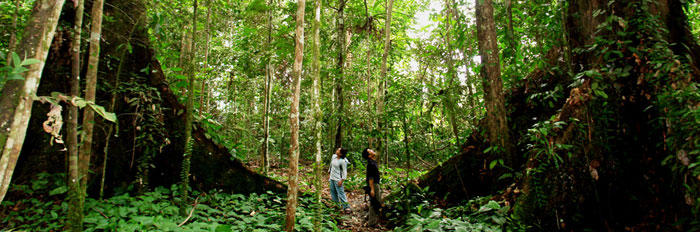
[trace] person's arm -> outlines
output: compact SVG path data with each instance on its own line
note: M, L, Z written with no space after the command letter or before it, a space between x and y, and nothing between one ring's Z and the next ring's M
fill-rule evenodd
M374 197L375 193L374 183L374 179L373 178L369 178L369 185L371 190L370 191L370 197Z
M342 170L341 175L341 179L338 183L339 186L343 186L342 185L344 181L347 177L347 162L345 160L341 159L340 161L341 161L340 165Z

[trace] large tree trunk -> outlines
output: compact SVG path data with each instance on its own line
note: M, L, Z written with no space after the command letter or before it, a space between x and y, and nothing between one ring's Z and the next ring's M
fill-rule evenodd
M298 176L299 148L298 140L299 132L299 111L300 93L302 73L302 68L304 45L304 32L305 0L298 0L298 8L296 14L295 49L295 56L293 68L292 101L290 111L290 125L291 129L290 136L290 148L289 171L288 175L289 179L288 186L287 199L285 223L285 230L288 232L294 231L296 207L297 207L298 189Z
M23 73L24 80L8 80L3 88L0 97L0 108L2 112L0 116L0 148L2 148L2 156L0 160L0 203L5 198L25 138L32 109L33 97L37 91L48 52L53 39L60 14L63 7L64 0L37 0L34 6L22 40L17 51L18 54L26 55L25 59L35 59L41 62L29 66L29 71Z
M181 182L180 173L183 157L184 149L184 133L172 132L184 132L185 116L185 106L179 102L178 98L167 83L166 77L156 56L156 52L151 48L146 23L145 0L134 0L130 1L108 1L105 5L105 14L114 17L114 21L105 21L101 51L102 63L106 63L105 58L114 64L122 62L116 59L124 53L122 44L131 43L132 52L126 52L119 82L141 85L154 88L163 99L159 103L163 109L162 114L156 117L163 122L164 130L171 133L166 134L162 143L163 147L157 150L151 163L154 167L148 172L149 188L160 186L168 187ZM253 171L230 153L228 148L210 139L207 131L201 126L196 126L192 132L194 143L191 163L190 186L200 192L204 192L214 189L243 194L272 192L281 193L286 192L286 185ZM131 184L138 183L138 167L129 165L132 160L141 160L146 155L138 152L132 157L134 127L132 125L134 109L121 97L117 97L113 112L117 114L120 123L109 140L109 161L106 166L106 173L104 196L114 195L116 190L125 189ZM22 153L27 154L19 157L15 174L12 180L13 184L29 184L38 172L66 173L65 151L61 151L62 146L56 145L50 146L46 140L48 135L40 129L50 106L43 104L36 104L33 108L25 142L22 148ZM69 31L64 31L62 40L54 40L54 45L49 53L37 95L42 96L50 95L54 91L69 92L67 77L71 71L64 66L71 60L69 46L60 43L70 41ZM94 137L93 147L95 153L94 162L104 164L103 154L98 154L105 150L107 140L105 134L97 130ZM100 79L113 84L117 71L115 66L100 65ZM97 88L97 103L104 106L111 105L111 95L103 88ZM97 196L99 190L99 181L90 180L87 186L89 194ZM8 200L26 197L17 190L7 194ZM113 123L97 119L95 123L97 128L107 128ZM91 165L91 172L100 173L100 165ZM73 18L61 22L71 26L63 29L72 28ZM135 94L127 91L119 96ZM151 70L148 74L141 71L147 68ZM73 15L68 10L62 15ZM126 35L133 34L130 41ZM43 25L38 22L28 25Z
M700 57L700 50L687 28L686 19L679 0L672 0L649 3L640 0L618 1L611 4L604 0L570 0L565 19L569 48L585 50L571 54L571 64L565 63L569 49L556 47L548 52L545 59L548 64L527 76L522 84L511 90L507 97L510 109L512 141L520 142L517 155L528 159L526 166L516 162L514 166L523 175L511 186L502 190L495 198L507 201L514 205L513 212L524 222L546 231L590 229L596 231L654 231L663 228L674 231L688 231L697 221L691 211L697 193L680 186L685 185L695 188L700 185L683 163L684 151L697 150L696 145L672 140L697 135L697 126L680 126L688 119L674 114L693 105L697 105L698 99L680 101L664 102L669 95L692 83L697 84L699 73L693 57ZM486 168L488 155L482 152L489 146L477 130L463 145L461 154L450 159L423 176L420 185L427 186L441 199L452 189L446 200L453 204L477 195L493 194L495 189L485 189L493 179ZM551 91L555 86L575 86L564 89L568 97L554 103L555 107L548 107L525 101L532 95ZM565 68L570 65L581 78L573 80L566 74L555 74L544 71L553 66ZM610 16L615 16L609 28L599 26L607 21ZM622 52L621 57L604 52ZM483 120L479 130L487 130ZM598 48L588 50L593 44Z
M67 147L69 159L68 186L69 184L68 201L69 205L68 214L68 219L66 225L66 229L73 231L81 231L83 228L82 220L83 216L83 208L79 207L84 195L81 193L80 180L78 140L78 124L79 110L77 106L69 106L69 118L67 126ZM71 76L69 81L70 85L70 95L74 97L80 97L80 88L79 84L80 68L81 37L84 8L84 0L78 0L77 4L74 23L72 40L71 41Z
M493 153L497 155L496 159L500 158L505 160L505 165L509 167L513 165L511 157L513 151L507 121L504 96L500 70L499 51L497 41L497 35L493 15L493 4L492 0L476 0L476 11L478 34L478 42L482 65L481 74L484 93L484 100L486 108L486 123L488 138L491 147L498 147L498 149L493 149Z

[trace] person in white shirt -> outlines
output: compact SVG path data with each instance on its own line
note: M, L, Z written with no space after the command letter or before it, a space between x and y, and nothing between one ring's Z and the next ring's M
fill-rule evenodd
M329 173L330 173L329 181L330 183L330 193L333 201L340 204L345 212L350 212L350 208L348 204L343 184L347 177L347 165L349 162L346 158L347 153L347 149L343 148L338 148L333 156L331 160Z

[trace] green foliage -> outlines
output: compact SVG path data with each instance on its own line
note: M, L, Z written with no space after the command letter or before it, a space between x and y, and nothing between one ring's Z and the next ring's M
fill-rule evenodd
M164 124L163 101L157 88L149 86L144 78L135 75L132 80L121 84L115 91L117 96L123 96L124 101L128 106L128 111L133 112L130 124L134 127L134 134L136 143L133 152L140 154L137 166L137 181L140 193L148 187L148 171L153 165L151 161L156 155L161 153L163 147L169 145L170 141L168 137L169 133Z
M468 203L443 210L439 208L423 208L419 205L417 213L412 213L405 224L395 229L395 231L495 231L521 231L523 228L515 228L513 223L507 223L512 221L509 215L510 206L503 206L496 201L490 200L486 197L471 199Z
M179 186L173 185L170 189L159 187L140 196L120 195L102 201L86 199L85 231L281 231L284 218L285 196L271 193L244 195L227 193L215 190L208 193L192 192L197 196L197 204L192 212L192 205L187 206L187 211L194 213L184 225L179 226L189 215L181 216L176 202L179 202ZM67 202L54 198L65 193L65 185L62 174L54 175L44 173L38 175L31 185L14 185L11 192L15 194L22 194L29 197L14 202L4 200L1 214L0 230L27 230L54 231L61 230L68 206ZM297 210L298 220L296 227L298 231L310 231L313 227L312 220L315 208L314 198L308 196L301 196ZM335 222L336 218L331 213L331 209L323 206L323 231L338 231Z
M3 66L0 66L0 89L3 88L6 81L11 80L23 80L25 79L20 75L30 69L24 67L34 64L40 63L40 61L35 59L29 59L21 60L18 54L14 52L12 52L10 57L0 51L0 59L7 57L6 61Z

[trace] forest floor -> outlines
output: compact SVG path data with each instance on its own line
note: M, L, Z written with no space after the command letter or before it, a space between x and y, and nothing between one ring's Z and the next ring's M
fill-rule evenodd
M376 226L366 226L366 216L368 211L369 203L362 189L362 186L356 185L352 187L346 187L346 196L351 209L351 213L345 213L333 203L331 199L327 173L324 173L322 185L322 200L328 207L337 209L336 218L340 218L337 225L339 229L350 231L377 232L392 231L384 225L386 222L382 221ZM310 184L313 179L313 163L308 161L300 160L299 169L299 191L311 194L315 192L315 188ZM277 178L280 182L287 183L288 168L281 166L279 162L272 161L270 165L270 171L273 177L280 177L284 179ZM246 164L253 170L259 170L259 165L257 161L250 161ZM364 173L359 173L356 171L351 171L347 175L358 175L362 174L361 180L364 180ZM382 196L387 196L391 193L384 188Z

